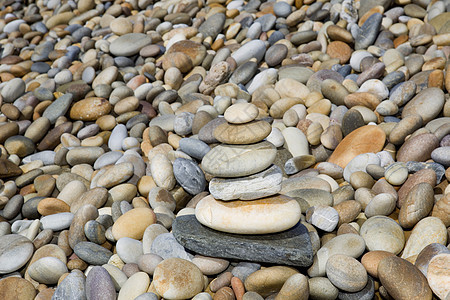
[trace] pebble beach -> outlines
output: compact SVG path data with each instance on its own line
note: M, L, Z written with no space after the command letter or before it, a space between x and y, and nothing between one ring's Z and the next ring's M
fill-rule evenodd
M335 300L450 300L450 0L86 0L0 0L0 300Z

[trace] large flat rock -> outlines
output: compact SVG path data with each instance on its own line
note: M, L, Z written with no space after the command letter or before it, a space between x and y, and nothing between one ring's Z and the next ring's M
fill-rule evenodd
M299 223L290 229L279 233L258 235L239 235L220 232L209 228L202 225L196 220L195 215L185 215L176 218L172 226L172 232L179 243L189 250L207 256L258 262L280 264L304 267L312 266L313 258L313 253L310 238L307 230L305 226Z

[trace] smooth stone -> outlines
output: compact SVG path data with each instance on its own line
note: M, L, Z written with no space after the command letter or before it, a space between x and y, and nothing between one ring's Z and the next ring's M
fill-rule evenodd
M431 156L432 159L436 162L441 164L445 167L449 167L450 165L450 158L449 160L450 154L450 146L445 146L447 147L439 147L432 151Z
M292 228L286 231L273 234L263 235L240 235L224 233L217 231L201 225L193 215L184 215L176 218L172 226L173 233L178 242L187 249L199 254L212 257L217 257L229 259L237 259L247 261L262 262L300 266L309 266L312 262L312 248L309 235L305 226L299 223ZM272 247L275 240L277 247Z
M410 138L401 146L397 153L397 161L405 162L412 161L418 161L420 162L425 161L431 157L431 152L439 146L439 141L435 135L430 133L425 133L423 134L417 135Z
M223 259L203 256L199 255L195 255L192 261L202 272L205 275L215 275L221 273L226 270L229 265L229 261Z
M415 114L417 114L421 116L425 125L427 123L436 117L441 111L444 105L444 94L442 90L438 88L427 88L419 93L412 99L406 104L402 112L402 118Z
M320 205L316 205L318 206L313 206L306 211L306 220L311 224L320 229L324 231L329 232L333 231L336 227L338 223L339 219L339 215L337 211L333 208L328 206Z
M368 153L376 153L380 151L384 145L386 137L386 133L378 127L373 125L366 125L353 131L342 140L327 161L337 165L343 168L345 168L348 163L359 154Z
M83 300L87 300L86 296L85 283L85 275L81 271L76 269L66 276L58 285L51 299L54 300L76 299Z
M199 194L201 192L205 190L206 185L206 181L205 176L203 172L196 163L190 160L183 158L177 158L173 164L173 171L176 181L182 186L184 190L193 195Z
M197 205L195 211L195 216L200 223L206 226L219 231L238 234L261 234L274 233L289 229L296 225L300 219L301 209L297 202L293 198L281 195L250 201L236 201L226 202L219 200L215 200L212 196L208 196L202 199ZM233 219L240 220L239 222L232 222ZM270 210L270 214L266 213Z
M125 163L120 163L116 164L105 170L101 177L97 180L96 185L98 187L110 188L115 186L126 181L132 177L134 173L134 168L133 164L128 162L123 162Z
M142 242L141 242L137 240L126 237L123 237L118 240L116 244L116 249L117 253L122 261L125 263L137 263L138 261L139 256L143 255L143 251Z
M7 234L9 235L0 236L0 274L4 274L11 273L19 269L26 264L31 257L34 249L33 245L29 239L23 236L15 234Z
M108 141L108 147L113 151L121 151L122 149L122 140L126 138L128 135L128 133L125 125L121 124L117 124L114 128Z
M381 26L383 15L379 13L375 13L369 17L364 23L361 27L360 31L358 35L355 40L355 50L359 50L368 48L369 46L373 44L377 37Z
M44 112L42 116L46 118L53 124L56 122L57 118L66 114L73 100L73 95L69 93L67 93L58 98L49 106L47 108Z
M172 233L162 233L155 237L151 245L150 253L157 255L164 259L172 258L174 257L184 259L190 261L192 260L192 256L186 252L184 248L177 241Z
M249 275L244 282L245 290L255 292L264 297L266 297L272 294L280 291L286 281L292 276L299 273L296 269L290 267L282 266L274 266L259 270Z
M378 278L377 270L379 262L385 258L391 256L396 256L393 253L385 251L378 250L376 251L370 251L364 254L361 258L361 262L367 271L368 274L373 277Z
M227 122L234 124L242 124L247 123L254 120L258 115L258 109L254 104L250 103L237 103L227 108L224 114L224 117Z
M328 278L335 286L344 291L349 292L357 292L361 290L366 286L368 278L366 270L363 266L359 261L352 257L340 254L334 254L336 255L330 256L326 264L326 274Z
M370 218L374 216L387 216L391 214L394 210L396 206L396 197L391 194L387 193L379 193L369 201L364 210L364 212L367 218Z
M95 170L101 169L103 167L108 165L112 165L116 163L123 155L124 154L118 151L111 151L103 154L96 159L93 166Z
M284 283L276 297L276 299L290 299L307 300L309 297L309 289L308 278L302 274L298 273L289 277Z
M102 265L107 263L112 255L112 252L101 246L91 242L81 242L76 244L73 250L76 255L81 259L90 264L95 265Z
M3 299L15 299L13 298L27 300L40 299L36 298L37 291L31 282L25 279L19 277L13 276L8 277L4 278L0 281L0 298Z
M150 168L153 179L157 186L170 190L173 189L176 183L176 179L174 175L173 165L166 155L162 154L157 154L152 158Z
M74 214L69 212L61 212L63 213L58 213L42 217L40 221L43 229L50 229L54 231L60 231L69 228L74 218Z
M112 107L111 103L106 99L98 97L91 97L84 99L74 103L71 108L69 113L70 117L75 120L88 121L95 121L102 116L106 115L111 112Z
M3 97L3 101L5 101L5 103L11 103L19 97L25 93L25 82L20 78L16 78L9 80L4 86L1 91L1 96Z
M204 39L205 38L209 36L214 40L216 37L222 30L225 23L226 18L225 14L221 13L217 13L213 15L212 15L207 18L205 22L202 23L198 29L201 34L203 34Z
M124 35L123 35L113 41L110 45L109 49L112 54L116 56L131 56L137 54L144 47L151 43L152 41L151 37L145 34L139 33L129 33Z
M402 250L405 243L405 239L403 231L401 227L394 221L388 217L384 216L375 216L370 218L361 226L360 233L365 242L366 246L369 251L385 251L397 254Z
M338 235L327 242L319 249L314 257L313 265L308 269L308 275L311 277L324 276L326 273L326 264L330 256L337 254L341 254L356 258L360 257L364 252L365 248L365 244L364 239L360 236L356 234L350 233Z
M142 239L145 229L150 225L156 223L156 217L154 213L151 209L143 207L139 207L131 210L125 213L118 218L115 222L112 228L112 233L115 239L118 240L123 237L129 237L138 240Z
M402 227L407 229L411 228L415 225L422 219L429 215L429 214L433 208L434 202L434 195L433 188L430 184L426 183L419 183L412 188L407 195L401 206L398 218L399 223Z
M114 299L116 296L116 292L112 278L106 269L100 266L94 266L89 272L86 277L86 295L88 300Z
M74 147L67 152L66 156L66 160L69 165L73 166L81 164L87 164L92 165L99 157L105 153L104 149L100 147L84 146L80 147Z
M438 218L434 217L426 217L418 222L414 227L409 238L406 243L401 257L405 259L418 255L426 246L433 243L437 243L445 245L447 242L447 235L446 228L442 221Z
M394 299L404 300L417 298L418 299L432 299L432 292L428 284L425 276L412 264L407 260L394 256L389 256L380 261L377 269L378 271L378 276L383 286Z
M236 125L224 123L216 127L213 133L215 138L220 142L228 144L249 144L256 143L261 141L269 135L272 129L269 123L265 121L256 121L245 124Z
M328 278L324 277L313 277L308 280L309 288L309 294L311 299L322 300L332 300L337 299L339 292L339 290L332 284Z
M98 222L94 220L87 221L84 227L84 232L88 240L97 244L102 244L107 241L106 240L105 232L106 230L104 226Z
M58 259L53 257L44 257L34 262L34 263L29 266L27 270L30 277L40 283L47 284L53 284L57 283L59 279L63 274L68 272L68 270L65 263Z
M156 268L153 277L153 281L152 283L158 294L167 299L184 299L191 298L199 293L203 291L203 274L197 266L191 262L178 258L169 258L160 263ZM189 281L185 280L189 277Z
M266 51L266 46L264 42L261 40L257 39L248 42L243 45L239 49L232 53L231 57L235 60L237 65L239 66L246 62L252 58L256 58L257 62L260 62L263 58Z
M209 183L209 190L215 199L222 200L252 200L274 195L281 190L282 173L279 167L272 165L271 167L258 173L249 176L230 179L219 178L217 177L211 179Z
M117 300L133 300L137 297L147 292L150 284L150 279L147 273L141 272L137 272L129 277L127 281L123 285L120 290L118 295Z
M295 127L288 127L282 131L283 136L285 140L285 146L289 151L293 157L305 155L309 155L309 145L305 135L301 130Z
M190 156L201 161L203 158L211 149L204 141L191 138L182 138L179 143L179 149Z
M420 252L415 261L414 264L425 276L427 276L428 268L430 262L433 257L439 254L446 253L450 253L450 249L449 249L444 245L436 243L432 243L427 246Z
M214 176L221 177L238 177L245 176L257 173L265 169L271 165L275 159L276 153L276 148L269 142L264 141L256 144L239 146L231 145L220 145L215 147L204 156L202 160L202 167L204 171Z

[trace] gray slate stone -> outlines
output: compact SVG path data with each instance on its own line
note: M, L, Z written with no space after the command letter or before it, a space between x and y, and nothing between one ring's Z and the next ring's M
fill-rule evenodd
M206 181L205 176L203 172L198 165L198 164L193 161L183 158L177 158L173 164L173 169L174 175L178 183L182 186L184 190L193 195L197 194L204 191L206 186Z
M182 138L179 143L179 149L183 152L196 159L200 160L204 159L203 158L211 149L205 142L192 138ZM208 123L208 124L212 122L213 120L212 121Z
M343 300L372 300L374 296L375 292L374 282L372 278L373 277L368 276L368 280L366 286L360 291L352 293L351 292L347 292L340 290L338 295L338 299Z
M199 254L207 256L258 262L270 263L306 267L312 265L313 261L313 252L310 238L306 227L300 223L288 230L276 234L254 235L241 235L219 232L201 225L197 220L194 215L185 215L176 218L172 226L172 230L173 234L179 243L186 248Z

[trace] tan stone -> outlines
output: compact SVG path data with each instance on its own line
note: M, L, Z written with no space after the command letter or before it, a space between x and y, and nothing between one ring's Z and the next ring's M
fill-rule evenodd
M117 219L112 228L112 233L115 239L118 240L123 237L128 237L139 240L142 238L145 230L148 226L156 222L156 216L152 210L148 208L134 208L121 216Z

